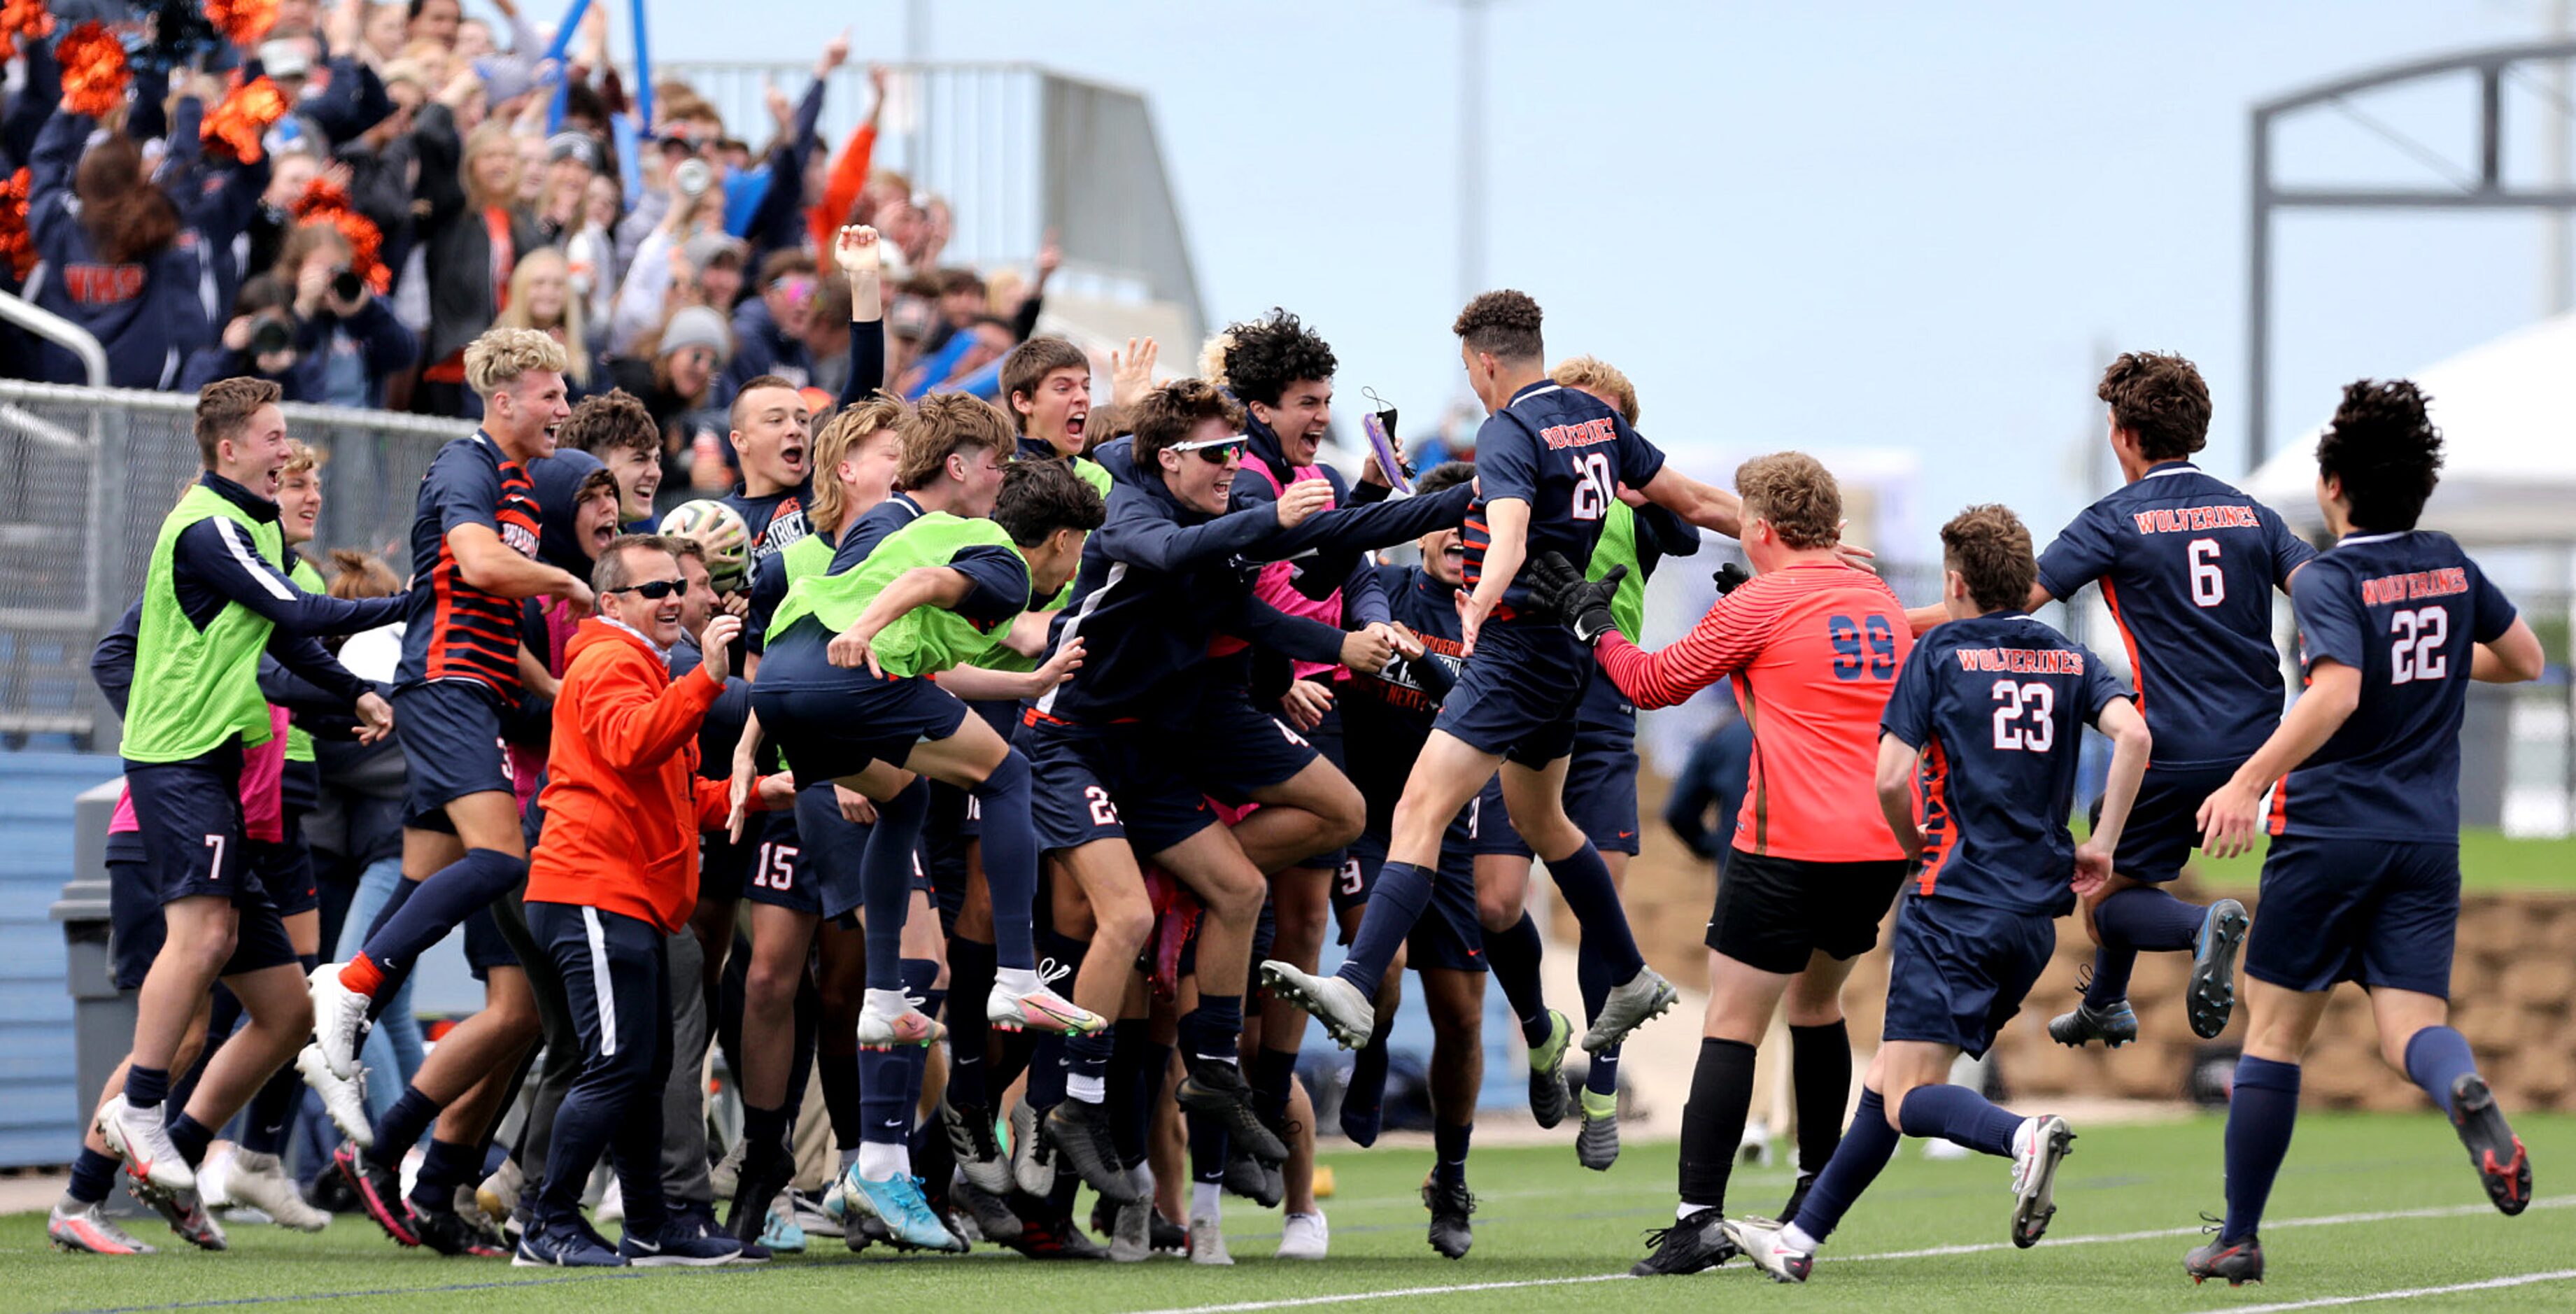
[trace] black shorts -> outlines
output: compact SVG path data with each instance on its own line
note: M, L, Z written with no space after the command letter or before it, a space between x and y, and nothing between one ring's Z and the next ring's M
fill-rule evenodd
M139 990L165 940L164 899L139 849L116 852L113 843L107 864L110 889L110 956L114 987L122 991ZM238 917L236 946L220 974L227 976L300 962L273 905L255 888L232 899Z
M1149 856L1180 844L1219 820L1203 792L1189 777L1167 745L1142 726L1090 727L1043 718L1032 710L1016 743L1030 760L1034 778L1032 817L1042 854L1107 839L1128 839L1140 854Z
M282 918L316 910L320 905L317 880L310 852L298 826L290 827L284 842L250 841L247 846L252 875Z
M801 621L768 648L752 690L752 707L800 783L821 784L859 773L875 760L900 766L920 741L945 739L955 734L967 715L967 705L925 677L874 677L866 669L833 667L826 656L830 633L812 620Z
M743 899L818 916L822 913L822 899L812 863L805 861L797 811L758 813L746 818L746 839L756 830L758 839L740 891ZM827 786L823 791L826 801L831 797Z
M2202 804L2234 775L2239 763L2169 765L2150 763L2145 771L2113 861L2115 873L2143 883L2162 883L2174 880L2201 839L2197 814ZM2089 808L2090 824L2098 827L2102 803L2098 797Z
M1186 760L1188 773L1203 791L1233 803L1248 802L1255 791L1286 783L1322 755L1317 744L1290 727L1284 720L1253 705L1246 690L1238 687L1209 688L1176 747ZM1337 712L1327 715L1337 747L1341 727Z
M1563 626L1504 620L1487 623L1480 633L1477 646L1434 722L1435 727L1480 750L1538 769L1572 752L1576 734L1576 713L1586 687L1598 667L1593 655Z
M407 766L405 826L416 829L455 833L444 809L454 800L481 792L513 792L513 776L503 735L504 708L499 695L471 680L451 679L403 686L394 692L395 732Z
M1640 765L1632 734L1622 734L1602 729L1578 729L1562 794L1566 814L1599 851L1635 855L1640 852L1637 781Z
M1889 1041L1918 1041L1956 1046L1972 1057L1982 1058L2004 1025L2015 1015L2047 965L2055 949L2055 921L2046 915L1989 907L1941 897L1903 898L1894 935L1882 1037Z
M764 814L747 814L743 839L734 842L724 826L701 832L701 874L699 888L699 902L720 901L730 903L738 899L750 877L750 870L759 853Z
M1881 920L1914 863L1901 859L1847 862L1816 862L1738 851L1734 852L1718 884L1714 910L1705 935L1707 947L1756 969L1777 974L1793 974L1805 968L1816 950L1844 961L1873 949Z
M2371 839L2332 839L2287 835L2273 837L2263 866L2256 920L2244 952L2247 975L2290 990L2317 993L2349 979L2369 988L2398 989L2447 999L2460 909L2460 869L2457 843L2408 843Z

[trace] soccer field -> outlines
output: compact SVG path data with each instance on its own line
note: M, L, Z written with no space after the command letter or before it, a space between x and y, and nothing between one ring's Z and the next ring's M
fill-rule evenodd
M997 1250L959 1259L853 1257L825 1237L810 1254L759 1268L572 1276L395 1250L365 1221L345 1217L318 1237L237 1227L229 1255L168 1254L128 1262L48 1253L39 1214L0 1221L0 1309L34 1312L264 1307L418 1313L505 1308L538 1312L841 1308L862 1300L884 1309L938 1309L947 1301L995 1311L1351 1309L1519 1309L1614 1302L1623 1311L1776 1304L1921 1310L2060 1309L2109 1312L2382 1304L2405 1310L2564 1310L2576 1305L2576 1191L2554 1190L2553 1166L2576 1162L2576 1119L2525 1117L2518 1126L2537 1163L2538 1203L2521 1218L2503 1219L2484 1200L2448 1127L2435 1117L2315 1116L2303 1119L2264 1232L2273 1278L2263 1287L2191 1286L2179 1258L2198 1238L2197 1213L2221 1208L2218 1119L2084 1132L2059 1181L2059 1213L2047 1242L2027 1254L2010 1247L2003 1160L1927 1161L1911 1140L1822 1256L1809 1290L1778 1289L1739 1260L1698 1278L1646 1280L1617 1278L1640 1253L1639 1232L1671 1220L1672 1145L1632 1146L1609 1175L1580 1171L1568 1147L1479 1150L1470 1171L1481 1202L1473 1253L1451 1264L1426 1249L1417 1190L1427 1151L1326 1153L1341 1188L1329 1202L1334 1258L1318 1265L1270 1261L1278 1215L1240 1207L1228 1239L1237 1267L1205 1270L1170 1257L1135 1266L1037 1266ZM1748 1168L1736 1178L1735 1209L1770 1210L1787 1192L1786 1169ZM135 1230L157 1244L172 1239L155 1223Z

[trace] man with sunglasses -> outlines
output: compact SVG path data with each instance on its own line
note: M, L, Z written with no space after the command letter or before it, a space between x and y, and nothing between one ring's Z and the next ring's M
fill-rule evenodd
M1135 437L1107 444L1098 454L1116 479L1104 528L1088 543L1072 599L1055 626L1054 648L1081 641L1086 664L1028 711L1026 747L1037 772L1038 841L1082 887L1097 924L1089 953L1075 940L1059 945L1082 961L1073 992L1078 1006L1115 1017L1154 919L1137 862L1140 853L1193 890L1207 907L1199 947L1199 1003L1179 1024L1187 1076L1176 1095L1186 1112L1211 1117L1265 1165L1284 1161L1287 1147L1256 1117L1237 1059L1248 956L1266 882L1167 748L1197 713L1195 671L1219 632L1231 632L1296 657L1374 665L1366 641L1319 622L1288 617L1252 596L1261 563L1321 548L1354 550L1401 541L1465 516L1468 491L1366 507L1323 510L1331 488L1321 480L1296 481L1275 502L1227 513L1245 442L1242 408L1205 381L1179 379L1149 393L1134 410ZM1131 1194L1101 1106L1114 1041L1106 1033L1064 1041L1060 1074L1042 1059L1033 1067L1029 1105L1050 1110L1043 1124L1047 1139L1107 1196Z

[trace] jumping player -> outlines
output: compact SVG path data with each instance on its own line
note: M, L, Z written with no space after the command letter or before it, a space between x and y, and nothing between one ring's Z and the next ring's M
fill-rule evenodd
M1805 1282L1815 1251L1895 1152L1900 1134L1936 1138L2014 1161L2013 1243L2035 1245L2052 1217L2054 1173L2074 1137L2062 1118L2013 1116L1946 1077L1959 1053L1982 1057L2046 966L2055 948L2054 919L2073 910L2076 887L2105 880L2150 753L2149 731L2118 682L2093 655L2024 613L2035 570L2028 531L2005 507L1976 505L1944 525L1944 607L1954 619L1922 636L1886 704L1876 775L1877 801L1912 865L1893 943L1884 1031L1849 1130L1790 1221L1729 1220L1725 1235L1777 1281ZM2080 851L2067 832L2083 728L2090 723L2111 737L2115 747L2100 821ZM1924 799L1920 827L1914 810L1918 774Z
M2086 903L2099 948L2081 1003L2049 1024L2058 1043L2123 1045L2138 1035L2126 988L2139 950L2189 952L2195 956L2186 994L2190 1027L2204 1039L2221 1033L2232 1010L2234 965L2249 921L2242 903L2224 898L2204 907L2177 900L2163 888L2178 876L2197 835L2191 814L2244 760L2276 723L2284 697L2269 600L2313 554L2271 510L2189 462L2205 444L2212 406L2195 365L2179 356L2132 352L2111 364L2097 389L2109 412L2109 441L2127 483L2077 516L2042 553L2029 607L2064 598L2097 579L2128 653L2140 709L2154 732L2155 753L2109 883ZM1936 610L1908 614L1918 626L1941 619Z
M2525 620L2448 535L2413 528L2437 481L2443 443L2413 382L2364 380L2351 385L2317 447L2319 504L2337 544L2309 563L2292 586L2308 686L2270 736L2199 809L2206 851L2221 858L2248 850L2259 825L2271 836L2260 885L2262 915L2247 946L2249 1033L2235 1076L2225 1141L2226 1217L2215 1238L2184 1257L2188 1275L2239 1284L2265 1276L2259 1224L2296 1120L2301 1060L2338 981L2356 980L2368 993L2384 1056L2448 1114L2491 1201L2510 1217L2531 1202L2531 1168L2461 1034L2446 1023L2459 906L2458 781L2466 680L2509 684L2539 677L2545 652ZM2264 792L2278 779L2267 821L2261 814Z

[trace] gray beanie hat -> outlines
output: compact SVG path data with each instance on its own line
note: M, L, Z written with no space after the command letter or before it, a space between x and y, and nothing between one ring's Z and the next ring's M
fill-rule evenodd
M687 347L705 347L714 353L719 368L729 362L732 348L730 331L725 319L710 307L694 306L681 309L672 315L661 337L658 354L665 356Z

